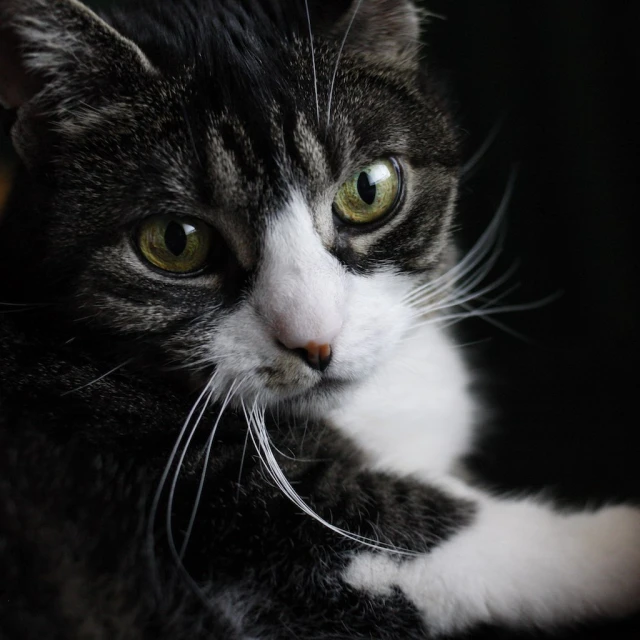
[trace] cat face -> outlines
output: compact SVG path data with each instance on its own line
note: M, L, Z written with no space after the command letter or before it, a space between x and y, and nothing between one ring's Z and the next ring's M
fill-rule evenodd
M451 124L418 61L416 8L402 0L311 6L291 6L194 0L189 3L147 2L104 21L74 0L0 0L0 9L10 26L0 53L9 72L0 81L3 103L18 110L12 137L29 173L31 199L29 233L34 236L32 261L40 282L65 300L72 313L120 340L162 353L164 362L193 377L215 374L218 394L232 389L241 401L315 408L335 399L339 392L366 379L387 360L411 326L416 311L405 301L412 288L437 273L447 258L449 227L457 193L456 143Z

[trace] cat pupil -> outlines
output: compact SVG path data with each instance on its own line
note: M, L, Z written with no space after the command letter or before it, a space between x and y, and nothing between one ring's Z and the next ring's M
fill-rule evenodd
M371 205L375 200L377 190L375 183L370 183L369 176L366 172L361 172L358 178L357 185L358 193L361 198L367 205Z
M180 256L186 248L187 244L187 235L183 226L175 221L171 221L168 225L166 229L164 238L166 247L176 257Z

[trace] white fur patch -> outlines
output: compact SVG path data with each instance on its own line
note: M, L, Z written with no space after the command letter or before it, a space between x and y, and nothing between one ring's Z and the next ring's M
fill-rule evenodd
M440 474L450 471L458 459L470 446L473 416L475 408L468 390L469 376L458 351L443 331L434 325L427 325L413 332L394 348L393 355L372 373L372 378L354 392L331 416L332 421L342 431L352 437L369 456L372 467L406 475L426 472Z
M263 260L256 286L254 300L259 311L274 332L274 336L289 348L300 348L312 341L318 344L333 344L344 323L346 296L346 275L338 260L327 251L313 226L312 215L302 198L295 194L290 205L267 229L264 244Z
M235 380L241 380L238 396L249 404L257 397L268 404L280 404L284 400L296 398L296 408L302 408L307 418L309 413L326 415L328 396L315 397L311 389L322 380L359 383L366 380L389 360L411 324L411 313L401 300L410 291L411 279L389 269L366 275L348 273L324 245L313 225L313 214L299 196L293 196L291 204L267 231L264 257L252 295L217 325L209 359L218 365L219 378L224 388ZM302 346L309 341L331 341L332 363L322 375L310 369L300 357L279 347L276 340ZM354 387L347 387L346 396L354 393Z
M400 561L389 556L365 552L355 555L343 578L353 586L377 595L386 595L396 586L422 612L425 622L434 633L447 633L463 630L479 623L498 623L510 626L537 626L548 627L601 616L612 617L627 615L640 609L640 509L622 506L604 508L596 512L561 514L532 499L516 500L498 500L475 494L480 503L476 522L433 550L414 559Z

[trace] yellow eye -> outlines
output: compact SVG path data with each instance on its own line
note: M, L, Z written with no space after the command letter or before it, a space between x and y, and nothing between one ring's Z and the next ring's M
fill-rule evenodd
M206 223L193 218L181 218L163 215L157 215L149 218L142 222L138 231L137 242L142 255L154 266L165 271L176 274L188 274L200 271L207 265L212 241L212 230Z
M339 217L346 222L354 224L367 224L378 220L393 209L397 202L400 192L400 172L396 161L392 159L379 159L356 173L346 182L341 187L334 201L334 208Z

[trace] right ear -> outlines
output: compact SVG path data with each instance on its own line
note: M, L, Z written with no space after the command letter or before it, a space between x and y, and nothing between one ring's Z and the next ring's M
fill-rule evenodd
M118 32L78 0L0 0L0 102L5 108L20 109L45 89L54 112L56 103L63 103L66 110L73 105L74 99L84 100L82 93L85 87L106 78L115 87L127 85L124 79L127 75L153 72L153 67L139 47Z
M417 67L419 63L420 33L423 12L419 10L414 0L318 0L312 7L319 18L324 34L339 42L343 41L346 50L363 55L371 59L402 67Z

